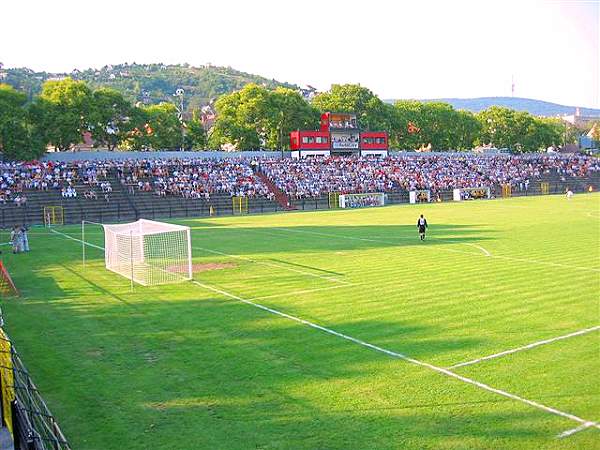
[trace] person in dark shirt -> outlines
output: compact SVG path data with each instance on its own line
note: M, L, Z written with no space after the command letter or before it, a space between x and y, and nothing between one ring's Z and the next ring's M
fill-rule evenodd
M427 221L424 217L422 213L417 222L417 226L419 233L420 239L421 241L425 240L425 236L426 230L428 226Z

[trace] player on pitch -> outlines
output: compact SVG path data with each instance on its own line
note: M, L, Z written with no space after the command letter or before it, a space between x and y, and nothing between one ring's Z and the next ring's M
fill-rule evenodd
M425 239L426 228L428 227L427 221L424 217L422 213L417 222L417 227L419 231L420 239L421 241L425 240Z

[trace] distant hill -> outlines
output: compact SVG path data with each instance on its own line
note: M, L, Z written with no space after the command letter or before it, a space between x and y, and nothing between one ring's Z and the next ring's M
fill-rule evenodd
M133 102L153 104L163 101L172 101L174 92L179 88L185 89L185 100L187 109L196 109L205 105L217 97L240 89L248 83L254 83L271 88L280 86L298 89L298 86L235 70L231 68L213 66L193 67L188 65L134 64L107 65L100 69L75 70L70 73L35 72L26 68L11 68L0 70L0 82L5 82L28 94L30 98L39 93L43 82L49 79L58 79L69 77L88 82L91 87L108 87L118 90Z
M124 63L126 64L108 65L98 69L75 70L70 73L59 73L37 72L27 68L3 68L0 63L0 82L4 82L26 93L31 98L40 93L43 82L49 79L59 79L67 77L87 81L92 88L110 87L123 93L130 101L152 104L173 100L173 95L178 88L185 89L185 103L188 110L198 109L220 96L240 89L249 83L255 83L270 88L281 86L299 90L296 85L243 72L227 67L212 66L194 67L187 64L177 65ZM538 100L513 97L483 97L465 99L455 98L423 99L419 101L431 102L436 101L450 103L454 108L477 112L494 105L525 111L535 115L552 116L575 113L575 107L562 105ZM600 116L600 109L580 108L581 115ZM384 100L390 104L396 100Z
M469 98L465 99L457 98L421 99L419 101L428 102L444 102L452 105L456 109L468 110L474 112L478 112L492 106L501 106L522 111L526 111L537 116L552 116L568 114L574 114L576 106L567 106L539 100L514 97L482 97L480 98ZM600 116L600 109L586 108L580 108L581 115ZM385 100L389 103L394 103L396 100Z

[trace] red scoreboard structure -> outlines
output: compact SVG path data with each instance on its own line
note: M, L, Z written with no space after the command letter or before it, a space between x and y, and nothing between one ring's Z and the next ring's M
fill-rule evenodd
M378 131L360 131L355 114L325 112L321 116L319 131L303 130L298 130L290 132L290 145L292 158L302 158L308 156L353 155L368 156L366 155L388 156L388 136L386 132Z

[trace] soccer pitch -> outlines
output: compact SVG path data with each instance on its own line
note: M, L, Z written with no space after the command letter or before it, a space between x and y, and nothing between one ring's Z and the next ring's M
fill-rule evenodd
M58 233L40 228L30 232L31 254L3 255L23 298L2 301L7 330L74 449L501 449L600 449L600 195L592 194L566 199L560 196L233 217L177 221L191 227L195 274L192 283L130 289L128 280L104 269L103 251L87 246L87 266L81 267L80 227L60 227ZM430 224L426 242L419 241L415 224L421 212ZM90 243L102 247L103 237L100 227L85 230Z

